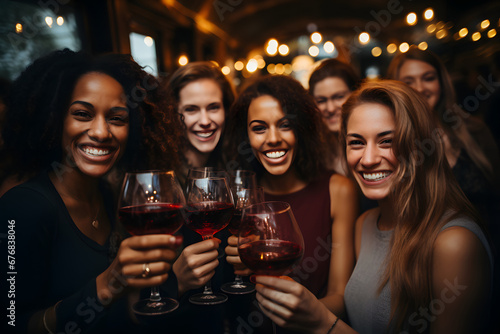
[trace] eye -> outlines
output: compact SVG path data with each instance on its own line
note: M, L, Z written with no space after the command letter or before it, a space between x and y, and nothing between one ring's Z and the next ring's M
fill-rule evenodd
M322 99L316 99L316 103L318 104L322 104L326 102L326 99L320 98Z
M209 105L207 108L208 111L217 111L221 109L221 105L219 104L212 104L214 105Z
M183 107L182 112L190 113L194 113L198 111L200 109L192 106L189 106L184 108Z
M359 148L365 144L360 140L356 139L352 139L354 140L350 140L347 142L347 146L349 146L353 148Z
M251 127L251 131L257 133L263 133L266 129L266 127L262 125L256 125Z
M437 80L437 76L433 75L429 76L428 76L424 78L425 81L430 82Z
M386 147L392 147L392 142L393 142L392 138L386 138L388 139L383 139L380 143L381 146Z
M114 115L110 117L109 116L109 120L112 124L119 125L123 125L128 124L129 119L128 115Z
M279 127L282 129L289 130L287 129L291 129L291 123L289 121L285 121L281 123Z
M78 109L77 110L73 110L71 113L76 119L84 121L89 120L93 117L92 116L89 111Z

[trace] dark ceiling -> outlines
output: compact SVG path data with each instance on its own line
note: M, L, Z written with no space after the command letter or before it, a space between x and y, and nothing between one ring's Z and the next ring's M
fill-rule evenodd
M388 42L392 40L403 40L410 37L414 32L414 28L408 26L405 22L405 15L412 11L420 15L427 7L432 7L436 13L436 19L461 25L474 24L483 19L485 14L498 18L499 8L498 1L486 1L480 0L470 1L460 0L456 1L448 0L427 1L405 0L353 0L349 1L321 0L181 0L175 1L163 0L164 4L176 2L182 7L186 8L195 13L198 20L206 20L221 29L220 34L225 34L237 47L248 51L257 46L261 46L267 40L272 37L282 41L290 40L299 36L309 34L308 27L311 23L317 26L317 30L326 35L341 35L348 38L356 35L367 28L377 33L377 39L383 42Z

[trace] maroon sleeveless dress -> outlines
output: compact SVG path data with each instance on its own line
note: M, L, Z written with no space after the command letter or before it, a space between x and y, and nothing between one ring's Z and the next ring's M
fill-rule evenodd
M283 195L277 195L265 194L265 201L283 201L289 203L303 236L305 245L305 252L300 264L295 266L290 276L310 290L318 299L326 296L329 273L331 249L331 230L332 222L330 214L330 204L329 181L332 174L326 174L311 182L304 188L294 193Z

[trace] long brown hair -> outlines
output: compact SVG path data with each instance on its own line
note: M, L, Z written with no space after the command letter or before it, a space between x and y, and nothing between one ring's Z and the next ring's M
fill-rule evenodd
M386 106L393 112L396 125L393 141L393 151L399 162L395 175L394 188L390 195L397 220L391 242L392 246L387 259L387 265L379 291L388 281L391 288L391 330L401 330L408 322L409 315L422 307L427 307L432 299L432 255L434 241L445 223L460 214L466 215L478 222L472 206L466 198L454 177L445 156L439 129L434 116L425 101L410 87L399 81L387 80L366 83L357 91L352 94L343 106L341 130L340 136L345 155L346 143L346 126L353 109L365 103L377 103Z
M444 131L450 139L452 146L456 149L464 149L474 163L481 171L489 181L494 181L493 168L490 162L484 153L468 131L464 117L467 113L456 103L456 96L450 76L445 66L438 56L428 50L421 50L413 46L407 53L401 53L392 59L387 72L387 76L391 79L398 80L400 68L406 60L418 60L426 63L432 66L436 70L441 90L441 95L437 104L434 110Z

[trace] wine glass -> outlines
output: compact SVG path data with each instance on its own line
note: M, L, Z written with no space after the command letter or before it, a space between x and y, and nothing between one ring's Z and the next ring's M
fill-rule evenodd
M262 275L282 277L291 272L293 265L299 263L304 253L304 243L302 235L289 204L284 202L279 202L264 202L252 205L243 209L242 220L239 231L238 248L239 255L243 263L257 275Z
M211 239L215 233L221 230L227 226L233 214L234 208L232 194L229 188L225 177L215 176L203 178L188 178L188 184L187 205L186 209L187 213L186 226L201 235L204 240ZM188 299L194 304L203 305L213 305L222 303L226 301L228 297L224 294L220 293L213 293L210 280L204 287L204 292L192 296Z
M179 230L184 222L185 218L184 212L186 203L182 189L173 171L149 171L136 173L126 173L119 200L119 219L126 230L132 235L163 234L173 234ZM159 286L151 287L151 293L149 299L143 299L133 305L134 312L141 315L158 315L168 313L178 308L179 304L176 300L160 296Z

